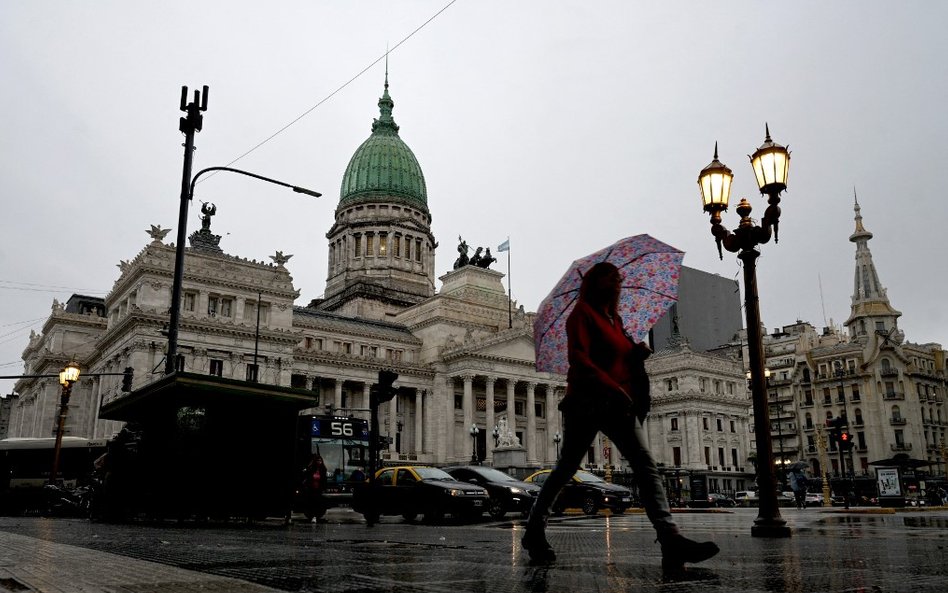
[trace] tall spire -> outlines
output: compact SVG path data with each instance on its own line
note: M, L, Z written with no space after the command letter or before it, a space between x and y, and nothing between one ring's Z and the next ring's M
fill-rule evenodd
M889 302L886 290L879 280L868 243L874 234L865 229L855 188L854 189L855 230L848 239L856 244L854 286L851 308L851 314L845 325L850 329L850 335L858 337L877 330L888 331L893 328L897 328L897 318L902 314L893 308Z
M385 62L385 73L383 94L378 103L380 110L380 117L373 122L372 130L373 134L381 134L398 135L399 126L395 122L392 116L394 102L391 98L388 91L389 86L388 75L388 52L387 50Z

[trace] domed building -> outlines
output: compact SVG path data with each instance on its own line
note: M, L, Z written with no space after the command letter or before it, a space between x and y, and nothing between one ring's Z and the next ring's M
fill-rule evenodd
M434 292L435 239L430 230L431 218L427 202L427 192L423 172L414 154L401 138L392 114L394 103L389 94L387 74L383 94L379 101L380 117L373 122L371 135L354 153L343 175L339 203L335 212L335 223L326 235L329 242L329 262L325 298L319 305L320 309L363 318L381 319L432 296Z

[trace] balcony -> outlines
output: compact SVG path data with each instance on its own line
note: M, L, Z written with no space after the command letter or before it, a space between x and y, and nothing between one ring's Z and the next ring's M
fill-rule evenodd
M890 424L893 425L905 425L907 420L903 417L891 417L890 420Z
M905 393L892 391L884 393L883 398L886 400L905 400Z
M908 451L912 450L912 443L896 443L890 445L891 450L899 452Z
M899 374L899 370L890 368L888 369L880 369L880 377L897 377Z

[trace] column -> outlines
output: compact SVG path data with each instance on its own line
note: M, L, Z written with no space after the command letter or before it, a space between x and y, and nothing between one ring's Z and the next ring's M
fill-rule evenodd
M342 400L343 384L344 380L340 379L335 379L334 404L333 402L334 409L338 409L342 407Z
M391 399L389 403L389 436L391 437L391 441L389 445L389 452L394 456L396 452L395 441L395 435L397 432L397 418L398 395L397 395Z
M370 407L371 398L370 395L372 383L368 381L363 383L363 389L362 400L358 406L353 405L352 407L356 407L366 409Z
M486 396L485 415L486 447L486 460L491 462L494 443L492 431L496 423L494 417L494 384L497 378L492 376L488 376L484 379L486 380L485 389Z
M535 464L537 459L536 450L536 425L535 402L535 390L538 383L532 382L527 383L526 416L527 424L525 434L527 453L527 460L528 464Z
M415 394L414 425L414 452L417 456L423 452L423 412L424 408L423 403L423 390L416 387Z
M546 399L546 438L545 449L546 451L545 460L556 462L556 446L552 439L554 435L561 432L558 420L559 414L557 398L557 386L550 384L547 386Z
M94 407L91 411L91 430L88 432L94 440L97 436L97 431L99 423L98 415L102 402L101 377L92 377L93 385L91 401L95 402Z
M468 434L474 418L473 409L473 375L465 375L462 377L463 381L463 428L464 434Z
M507 422L511 433L516 434L515 396L516 381L511 378L507 378Z

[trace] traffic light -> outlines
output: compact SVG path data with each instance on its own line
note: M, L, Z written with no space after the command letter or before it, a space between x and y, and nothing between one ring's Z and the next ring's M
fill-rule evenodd
M389 370L381 370L378 374L378 384L374 394L376 402L381 403L389 401L394 398L397 393L397 389L393 385L399 376L396 372Z
M131 392L133 379L134 369L133 367L126 367L123 374L121 392Z
M842 428L848 425L847 420L845 416L839 416L839 417L826 420L826 426L830 429L829 434L830 442L838 444L842 449L843 443L842 434L843 436Z
M842 432L839 436L839 444L842 450L847 451L853 448L854 444L852 435L847 432Z

